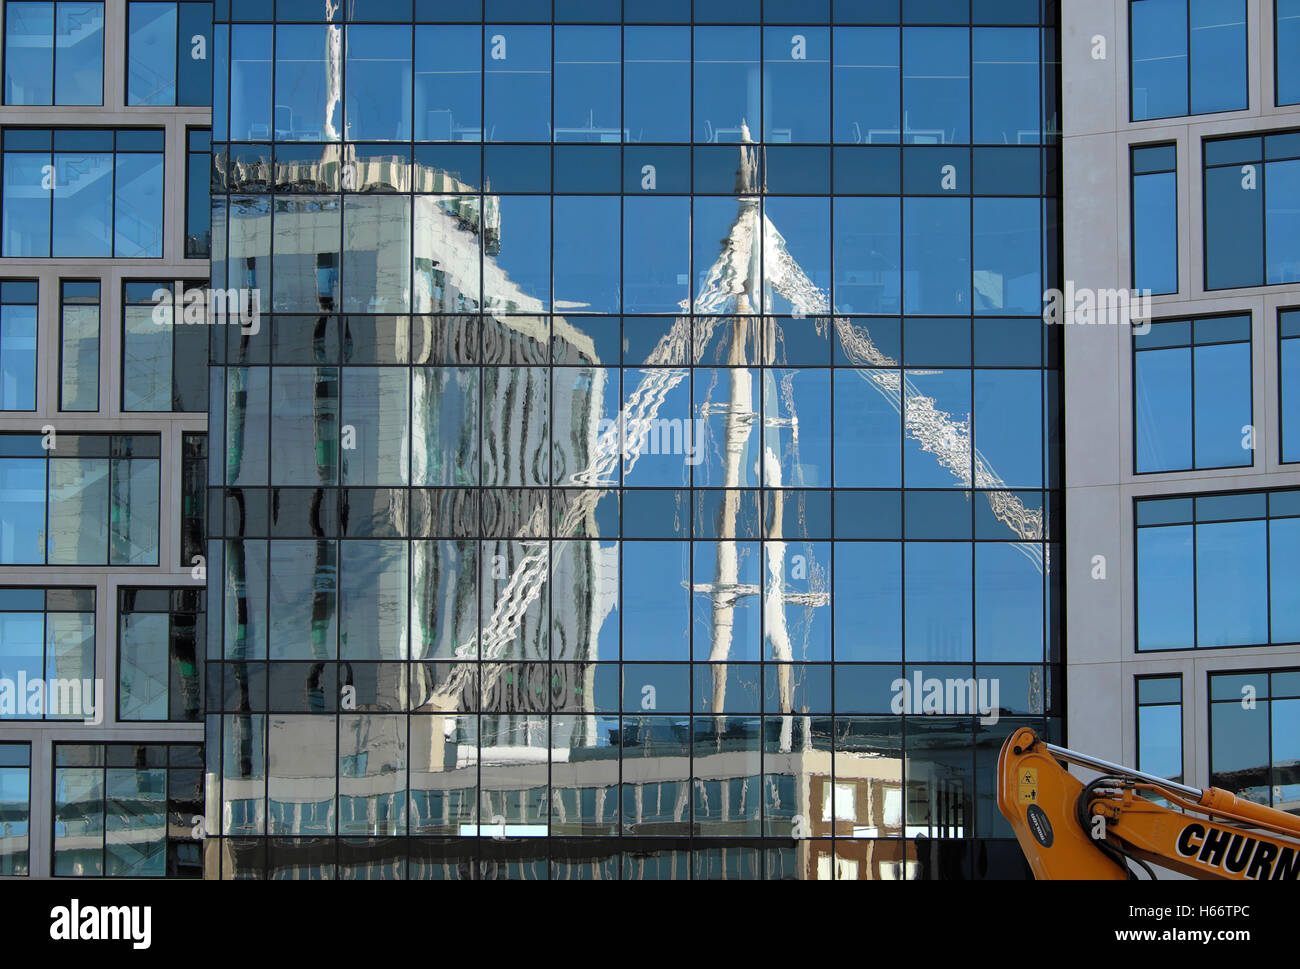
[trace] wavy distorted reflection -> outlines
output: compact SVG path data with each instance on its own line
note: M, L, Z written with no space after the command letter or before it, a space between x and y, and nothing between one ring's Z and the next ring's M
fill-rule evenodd
M312 567L299 586L311 642L288 658L312 662L308 682L319 685L339 612L358 612L351 646L340 620L339 683L357 687L348 660L388 661L399 682L369 692L398 697L410 717L380 716L381 704L335 718L237 712L225 716L221 833L349 836L590 835L949 839L974 832L969 720L925 724L903 749L900 720L884 717L828 718L829 700L813 699L811 658L829 663L830 543L809 541L807 488L824 487L804 461L794 373L776 369L775 340L758 340L759 368L753 369L752 319L782 298L824 338L837 337L851 373L883 398L911 440L962 489L978 489L1040 575L1045 571L1044 510L1028 508L973 444L971 418L947 411L874 342L865 321L837 315L829 297L800 266L761 205L757 149L742 122L735 217L701 283L622 388L616 360L605 366L579 318L547 317L549 297L514 275L505 203L455 174L349 144L324 148L317 159L233 161L228 182L371 189L331 210L307 196L296 206L277 196L273 236L269 209L232 205L229 235L244 252L274 252L275 311L466 315L485 309L480 361L512 365L485 369L481 397L471 401L453 375L419 377L391 400L417 403L394 436L383 388L372 391L374 440L410 465L397 480L352 480L339 452L340 392L332 373L308 375L272 409L279 421L295 406L311 429L312 466L303 483L487 487L476 494L478 521L495 523L468 541L411 541L379 570L399 574L412 591L370 601L339 586L340 560L360 553L328 538L320 507L311 507ZM689 591L705 684L686 678L682 701L637 708L619 650L601 655L602 635L619 643L622 542L597 539L601 502L656 457L675 392L691 388L691 347L713 346L721 377L697 388L683 435L703 426L700 461L721 495L703 554L686 574L661 576ZM251 599L268 563L250 563L244 542L229 542L225 559L227 659L267 657L266 604ZM832 864L910 878L920 863L912 845L871 844L836 856L804 839L797 868L805 873ZM267 438L233 418L227 436L226 484L269 479L243 463ZM260 391L249 368L230 367L227 391L232 415ZM746 522L745 490L762 482L771 523L760 539ZM588 364L571 380L551 376L547 340ZM435 341L426 316L396 359L417 361L415 344ZM255 285L254 259L221 270ZM324 118L327 129L339 99L335 64ZM250 690L248 673L233 673L236 698ZM376 512L401 536L397 510ZM678 689L666 680L649 683L658 697ZM330 27L328 49L337 60L339 28ZM534 500L548 486L564 500ZM382 627L381 641L362 647L360 641ZM532 243L523 209L521 246ZM414 187L413 212L399 195Z

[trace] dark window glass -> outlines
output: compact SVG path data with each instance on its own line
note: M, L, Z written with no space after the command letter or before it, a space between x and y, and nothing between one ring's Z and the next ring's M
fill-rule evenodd
M1163 321L1151 324L1150 331L1134 338L1134 434L1137 473L1249 466L1253 463L1252 398L1250 316L1236 316L1190 321Z
M118 598L118 718L124 721L198 721L202 712L201 680L199 666L205 654L202 591L198 588L119 588Z
M1279 364L1280 403L1282 430L1282 462L1300 462L1300 311L1288 310L1279 314L1279 329L1280 341Z
M1207 290L1287 283L1300 279L1300 237L1297 233L1297 202L1300 198L1300 147L1293 132L1283 132L1262 138L1254 137L1205 142L1205 265Z
M1246 492L1220 496L1204 496L1196 500L1194 522L1186 501L1144 499L1136 503L1138 650L1155 650L1258 645L1287 642L1300 630L1300 595L1296 592L1300 555L1296 552L1300 521L1287 492Z
M1296 770L1300 749L1296 742L1300 732L1300 678L1294 670L1255 670L1250 672L1210 674L1210 761L1211 783L1244 799L1296 814L1300 791Z
M1130 22L1132 114L1133 121L1246 109L1248 101L1245 0L1130 0Z
M1176 148L1169 146L1134 148L1132 154L1132 268L1134 288L1157 294L1177 293L1178 289L1178 225Z
M1300 103L1300 65L1290 53L1300 48L1300 0L1275 0L1275 44L1276 102L1279 106Z
M185 254L186 258L208 258L210 254L211 238L211 201L209 193L211 170L211 132L207 129L187 129L186 179Z

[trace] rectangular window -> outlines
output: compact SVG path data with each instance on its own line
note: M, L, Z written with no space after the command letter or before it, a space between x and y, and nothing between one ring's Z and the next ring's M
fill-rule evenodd
M1275 55L1276 77L1276 104L1286 105L1300 103L1300 61L1294 54L1300 47L1300 0L1275 0Z
M210 175L211 171L211 129L187 129L185 245L185 257L190 258L208 258L210 253L211 227Z
M205 554L206 532L207 467L208 457L206 433L195 432L182 434L182 462L181 475L182 505L180 562L183 568L194 567L196 557Z
M1177 150L1174 144L1134 147L1131 156L1132 175L1131 238L1133 284L1135 289L1148 290L1155 294L1169 294L1178 292Z
M1251 316L1245 315L1154 322L1146 334L1134 334L1134 449L1136 474L1249 466L1253 465Z
M1265 135L1204 141L1204 227L1205 282L1206 290L1300 282L1300 130Z
M0 433L0 564L117 565L158 565L160 435L53 434Z
M0 700L0 720L82 720L104 715L95 707L103 692L95 690L95 594L93 589L0 588L0 682L6 687Z
M122 410L130 412L201 412L207 410L208 345L209 333L205 281L189 281L178 284L170 281L128 281L123 283L122 336Z
M0 748L0 876L26 876L29 872L30 774L30 745L26 743L1 743Z
M99 380L100 304L100 284L98 280L82 281L63 280L61 284L60 311L60 390L59 409L63 411L93 412L98 410Z
M124 721L198 722L201 717L201 679L198 666L204 658L203 589L197 588L144 587L119 589L118 634L118 718Z
M182 105L205 106L211 103L211 70L208 53L211 42L212 4L208 2L164 2L131 0L128 5L127 105Z
M1270 645L1300 641L1300 489L1137 500L1135 506L1136 554L1137 642L1138 651Z
M34 411L36 407L37 282L33 281L0 280L0 410Z
M203 782L203 746L190 744L54 744L53 875L77 877L195 878L202 877L201 840L193 837L193 828L204 815Z
M1130 11L1131 117L1133 121L1247 109L1248 105L1246 30L1246 0L1131 0Z
M1300 309L1283 310L1279 315L1279 368L1282 462L1287 463L1300 462Z
M104 3L75 0L71 2L5 2L4 7L5 33L5 77L4 104L9 105L101 105L103 100Z
M1 203L3 237L0 254L6 257L84 257L161 258L163 250L163 212L164 132L160 129L42 129L8 128L3 131L3 197Z
M1300 669L1215 673L1210 675L1210 783L1242 798L1295 814L1300 814L1300 696Z
M1180 783L1183 775L1182 758L1182 690L1181 675L1138 677L1136 681L1137 705L1137 770Z

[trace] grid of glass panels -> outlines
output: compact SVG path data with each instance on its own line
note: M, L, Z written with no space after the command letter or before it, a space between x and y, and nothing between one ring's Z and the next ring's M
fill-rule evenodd
M1254 453L1252 378L1251 318L1249 313L1223 316L1153 322L1144 333L1134 333L1134 449L1136 473L1252 466Z
M1203 141L1204 173L1204 249L1206 286L1207 290L1288 283L1300 280L1300 130L1263 135Z
M125 565L158 565L159 492L159 436L56 433L46 434L0 433L0 564Z
M101 105L103 100L104 4L95 0L66 0L38 2L10 0L4 4L4 105Z
M163 245L163 206L164 132L160 129L38 129L3 128L3 168L0 195L0 255L7 257L82 257L161 258Z
M1131 120L1135 121L1247 109L1249 105L1246 0L1130 0L1130 64Z
M126 280L122 289L122 359L121 376L122 410L136 412L196 412L205 410L208 404L207 373L210 309L207 281Z
M1245 799L1295 814L1300 812L1300 670L1258 670L1210 674L1210 762L1211 784Z
M53 770L52 874L57 877L196 878L203 876L201 858L204 803L202 744L54 743Z
M118 589L118 719L124 721L200 721L202 712L201 666L204 653L203 590L192 588L148 587L123 587Z
M127 59L126 100L128 105L188 105L205 106L211 103L211 63L210 56L212 13L212 2L174 2L170 0L130 0L127 4Z
M26 876L29 871L30 780L30 743L0 743L0 876Z
M209 591L208 769L221 780L223 829L212 875L293 877L940 877L1024 871L994 802L994 764L1001 739L1022 723L1059 733L1058 335L1041 324L1042 292L1058 274L1053 31L1032 4L863 5L833 24L816 6L697 5L676 23L671 3L610 23L517 3L486 15L447 5L373 6L355 16L398 23L323 21L315 8L217 8L212 285L254 292L271 315L262 327L212 327ZM921 703L928 681L954 684L954 703L936 710Z
M1300 490L1279 490L1137 500L1135 507L1136 541L1137 649L1141 651L1294 643L1300 636Z
M95 688L95 600L94 589L36 588L0 588L0 719L37 719L91 720L102 719L105 711L96 707L103 694Z

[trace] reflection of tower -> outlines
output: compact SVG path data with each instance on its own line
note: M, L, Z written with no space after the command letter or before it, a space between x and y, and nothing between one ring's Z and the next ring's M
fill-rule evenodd
M325 32L326 98L322 123L325 141L340 141L340 135L332 120L341 108L342 74L342 27L334 23L341 4L341 0L324 0L325 12L325 21L328 25Z

